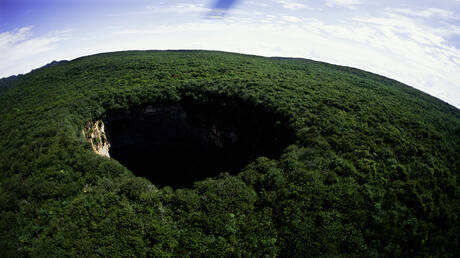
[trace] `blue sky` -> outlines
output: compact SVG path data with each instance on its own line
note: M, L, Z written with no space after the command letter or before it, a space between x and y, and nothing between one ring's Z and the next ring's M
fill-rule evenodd
M421 0L417 1L393 0L236 0L225 0L220 5L211 0L182 1L178 0L161 1L151 0L0 0L0 77L27 72L54 60L73 59L81 56L103 52L136 49L202 49L219 50L267 56L279 56L300 57L355 67L393 78L430 94L460 108L460 0ZM211 9L215 7L230 8L225 11Z

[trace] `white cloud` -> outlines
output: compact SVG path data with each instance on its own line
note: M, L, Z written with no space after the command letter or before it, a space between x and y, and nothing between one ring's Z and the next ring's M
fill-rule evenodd
M24 27L11 31L0 33L0 77L23 72L25 70L29 70L36 68L37 64L34 58L54 48L55 48L57 42L62 39L58 35L63 33L61 32L50 33L53 35L38 37L32 37L32 26Z
M359 5L363 4L363 1L361 0L326 0L326 4L328 7L341 6L346 7L351 9L355 9L357 5Z
M404 14L409 16L413 16L427 18L431 18L452 19L460 19L454 13L454 12L447 10L435 8L427 8L429 9L419 10L421 11L416 11L412 9L388 9L389 11L397 13Z
M144 6L144 10L131 12L117 13L108 14L108 16L132 16L152 14L174 14L197 13L204 13L212 11L212 9L206 7L202 4L180 3L179 4L164 6L152 5Z
M24 27L13 31L9 31L1 33L0 34L0 49L6 51L8 47L12 45L25 39L27 35L30 31L32 28L32 26L27 26L29 27Z
M297 17L291 16L283 16L283 19L286 21L294 23L297 23L302 21L303 20Z
M270 7L272 6L263 2L255 1L246 1L243 3L247 4L256 5L256 6L265 7Z
M390 14L386 17L354 18L355 24L346 28L339 28L335 26L328 26L321 28L331 34L339 35L340 38L352 41L354 45L361 44L363 48L371 49L371 53L366 53L366 59L350 65L376 72L403 82L460 107L460 89L458 83L460 79L460 66L458 57L460 57L460 49L450 46L448 41L442 36L449 32L440 33L439 29L435 29L419 24L416 20ZM351 60L356 59L351 56Z
M207 8L202 4L178 3L180 4L178 4L164 7L160 7L155 5L146 6L145 9L151 11L149 12L158 13L180 13L178 14L197 12L207 12L212 10L208 8Z
M281 4L284 8L292 10L303 9L309 8L308 5L300 3L295 1L289 0L275 0L277 3Z

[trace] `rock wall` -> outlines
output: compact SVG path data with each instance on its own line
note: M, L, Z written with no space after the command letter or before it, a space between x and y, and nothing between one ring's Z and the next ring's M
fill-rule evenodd
M105 126L102 120L98 120L94 122L88 122L85 127L84 127L82 132L84 136L90 143L92 147L93 151L99 155L104 156L110 158L109 150L110 146L110 142L107 139L106 133L105 130Z

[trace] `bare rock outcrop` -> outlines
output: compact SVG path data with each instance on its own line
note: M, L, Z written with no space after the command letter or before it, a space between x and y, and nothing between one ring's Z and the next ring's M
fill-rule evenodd
M84 127L82 132L85 137L90 143L92 147L93 151L99 155L104 156L110 158L109 150L110 146L110 144L107 138L105 130L105 126L102 120L98 120L94 122L88 122L85 127Z

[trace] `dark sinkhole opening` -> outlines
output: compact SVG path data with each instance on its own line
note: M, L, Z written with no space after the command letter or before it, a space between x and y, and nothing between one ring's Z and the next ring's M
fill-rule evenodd
M177 188L192 187L194 182L215 176L222 172L236 173L258 157L263 156L277 159L285 147L294 142L294 132L288 125L288 119L266 108L236 99L231 99L227 97L210 100L205 102L184 98L179 103L158 103L131 107L127 110L110 111L104 120L106 133L111 146L109 150L110 156L132 171L135 175L147 178L155 185Z

